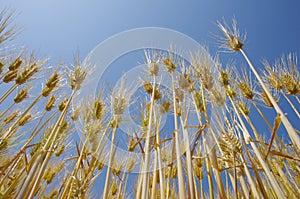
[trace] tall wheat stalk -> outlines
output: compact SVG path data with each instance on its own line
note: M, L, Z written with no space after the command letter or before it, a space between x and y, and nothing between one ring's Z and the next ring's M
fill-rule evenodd
M291 54L276 61L274 65L264 62L265 69L260 73L252 64L243 49L244 39L233 22L232 30L225 22L218 24L224 35L221 46L232 51L241 53L258 81L258 89L253 86L254 82L244 74L241 75L232 63L222 67L222 60L210 56L207 49L201 49L192 57L190 66L170 51L167 55L158 50L146 52L146 64L143 84L138 86L143 87L147 98L146 106L142 107L140 135L127 131L129 143L122 139L130 154L141 153L140 162L135 156L118 160L119 125L127 119L123 117L124 110L131 107L131 101L133 96L124 79L117 89L105 96L98 94L98 99L84 103L77 107L71 108L75 95L80 91L82 83L87 79L88 64L76 58L73 69L62 71L56 66L42 88L37 80L44 70L49 71L45 63L47 59L38 60L31 53L28 57L26 50L19 53L0 54L0 85L4 90L0 98L0 198L90 198L95 196L93 192L103 198L182 198L299 198L300 183L299 154L299 131L293 127L298 122L289 119L278 104L285 103L292 108L291 114L300 117L298 108L300 89L299 79L300 75L295 55ZM15 27L10 25L12 15L5 10L0 13L0 48L5 50L5 45L15 34ZM272 132L270 143L265 142L260 124L254 116L256 112ZM169 87L166 91L159 80L162 65L171 81ZM74 125L79 119L83 123L84 129L79 135L79 141L73 139ZM289 143L275 133L282 122L292 143ZM170 116L171 120L166 131L162 128L163 117ZM269 108L277 111L275 121L266 108L259 107L262 103ZM131 176L134 166L139 165L135 174ZM215 65L219 71L218 76L213 73ZM98 180L104 180L104 185L99 187ZM107 172L101 172L106 164ZM107 150L108 140L111 145ZM255 113L250 111L253 106ZM67 95L63 94L62 90L66 91ZM274 121L273 127L269 121Z

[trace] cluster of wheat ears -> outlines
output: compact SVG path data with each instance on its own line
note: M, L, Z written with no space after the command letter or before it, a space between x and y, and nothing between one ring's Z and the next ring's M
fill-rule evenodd
M224 22L217 23L224 36L219 38L222 47L241 53L245 59L250 69L244 69L254 75L253 82L246 72L237 72L232 63L223 67L218 57L211 59L204 49L191 56L191 64L187 65L171 53L165 54L157 52L146 53L146 77L141 84L147 100L143 107L140 120L141 129L128 139L128 153L142 153L142 159L127 158L117 159L115 155L118 145L116 141L121 123L125 120L122 116L124 112L130 105L128 94L129 90L121 86L118 91L110 93L107 99L99 91L97 99L88 100L77 106L72 106L72 102L89 75L87 68L89 64L76 59L71 67L50 67L46 59L41 60L23 50L19 52L4 47L16 34L16 27L11 25L12 15L6 10L0 13L0 77L1 81L0 112L0 198L94 198L97 194L104 198L259 198L300 198L300 146L299 131L293 127L300 118L299 110L300 76L295 55L289 54L280 58L273 63L263 62L263 70L257 71L243 50L244 38L238 31L234 20L231 27ZM160 85L160 70L165 70L171 79L170 92L165 92ZM168 113L172 117L172 132L160 132L161 118ZM78 119L84 124L78 140L74 139L75 123ZM190 125L189 116L192 112L196 115L197 124ZM134 179L128 180L135 165L139 167ZM107 143L112 143L109 148L109 153L103 151ZM96 182L101 176L104 185L100 187ZM167 138L162 138L161 133L168 134ZM286 113L282 108L289 108L290 112ZM213 75L213 68L218 70ZM211 122L212 112L215 116ZM297 119L291 120L290 115ZM279 107L283 102L285 107Z

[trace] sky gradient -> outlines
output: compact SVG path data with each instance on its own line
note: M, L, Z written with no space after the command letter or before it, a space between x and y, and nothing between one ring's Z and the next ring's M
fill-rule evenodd
M214 55L217 51L216 39L212 35L221 33L215 25L217 20L222 20L223 16L228 22L233 16L237 19L239 28L247 33L248 37L245 48L251 57L255 57L254 63L260 63L261 58L267 58L272 60L284 53L293 52L300 53L300 26L297 21L300 17L300 2L295 0L287 1L273 1L271 5L268 1L242 1L238 0L228 1L219 1L215 0L209 1L173 1L169 0L161 1L140 1L136 0L122 1L107 1L99 0L95 1L61 0L30 0L26 1L18 0L1 0L0 7L8 7L16 12L15 23L22 27L22 31L13 44L22 45L44 57L50 57L53 63L62 62L71 62L75 51L79 48L80 54L83 58L98 44L110 36L129 29L144 27L161 27L173 29L186 34L202 44L208 45Z

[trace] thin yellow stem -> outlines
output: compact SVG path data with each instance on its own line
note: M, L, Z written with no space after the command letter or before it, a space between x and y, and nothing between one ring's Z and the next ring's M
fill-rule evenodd
M281 120L287 131L292 141L297 148L298 152L300 149L300 140L298 135L293 127L287 118L284 113L278 105L267 87L264 83L254 67L245 53L242 49L240 51L244 57L261 86L266 93L271 102L274 107L276 111L280 116Z
M37 187L41 179L47 164L49 160L52 155L52 151L51 151L58 135L59 129L62 124L65 117L71 101L75 95L75 91L73 90L69 100L61 114L58 120L55 124L50 134L48 139L45 144L43 148L43 153L39 154L32 167L31 168L29 173L21 189L17 195L17 199L21 199L25 197L28 198L33 198ZM37 172L38 171L38 173L35 178L35 182L32 182L32 180ZM41 95L36 99L37 102ZM40 168L38 169L39 164L41 164ZM29 189L32 183L33 183L32 187Z
M166 198L164 196L165 190L164 183L163 172L162 161L161 154L160 143L159 145L160 141L160 125L161 117L162 117L161 115L156 129L156 143L158 143L158 145L155 151L157 158L158 169L159 173L160 187L160 195L161 199L162 199Z
M142 187L142 197L143 199L147 199L148 197L148 180L149 174L148 174L150 158L150 140L152 128L153 112L154 101L154 97L156 89L156 79L154 75L153 80L153 85L150 106L149 115L149 119L147 133L146 137L145 150L145 161L143 165L142 176L143 174Z
M262 112L258 107L256 104L257 103L253 103L255 102L251 100L252 103L255 108L261 116L269 128L271 130L272 130L272 126L265 116Z
M18 124L21 119L35 106L40 99L41 99L42 95L39 95L27 108L18 118L9 128L8 131L5 132L2 136L0 140L0 144L4 139L11 137L14 131L13 131Z
M276 194L279 198L284 198L285 196L281 188L278 184L278 183L265 162L258 149L256 145L251 141L251 137L242 119L239 114L239 112L237 109L237 108L231 98L229 98L233 108L236 113L236 115L242 127L242 131L244 139L246 139L248 143L249 142L255 153L265 172L268 177L271 184Z
M181 159L181 154L179 138L178 120L177 115L176 97L175 90L174 74L172 74L172 82L173 98L174 116L174 124L175 128L174 133L175 140L176 156L177 168L178 178L179 196L181 199L185 199L185 188L183 175Z
M206 159L206 165L207 175L209 186L209 194L211 199L214 199L214 189L212 175L211 164L208 154L207 145L205 135L203 135L203 143L205 151L206 156L205 161Z
M0 104L15 90L18 86L18 84L14 84L6 93L1 96L0 100Z
M152 186L151 195L151 199L156 199L157 181L157 177L156 173L157 169L157 162L158 162L156 153L155 152L154 164L154 168L152 174Z
M298 117L299 118L300 118L300 114L294 105L291 101L286 95L283 91L282 93L287 102L289 103L293 110L296 114Z
M113 160L113 156L114 144L115 137L117 128L115 126L112 133L112 135L111 144L109 156L109 162L107 168L105 183L105 185L103 195L103 199L104 199L108 198L108 194L109 190L108 189L110 181L111 169L112 164Z
M12 103L5 111L1 112L0 116L0 120L15 104L16 103Z
M183 136L185 141L185 148L186 158L187 170L187 174L189 186L190 196L191 198L195 198L195 192L193 184L193 178L194 174L193 173L192 160L191 155L190 142L187 130L186 128L187 124L184 124L181 117L180 116L180 120L183 132Z

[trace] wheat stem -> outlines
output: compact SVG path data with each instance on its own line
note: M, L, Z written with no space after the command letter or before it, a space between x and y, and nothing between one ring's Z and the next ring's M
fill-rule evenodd
M148 128L147 130L145 148L145 160L143 165L142 176L143 174L142 187L142 197L143 199L147 199L148 197L148 180L149 174L148 174L150 158L150 140L152 128L153 113L154 101L154 97L156 89L156 78L157 77L153 76L153 85L150 105L149 116Z
M287 179L286 175L283 171L280 165L275 162L274 161L274 166L275 166L278 173L281 179L282 183L281 183L285 188L286 192L289 193L289 197L293 196L293 198L297 198L299 196L299 192L296 190L295 189L295 185L294 187L288 179Z
M18 84L14 84L8 91L5 91L7 92L3 94L0 99L0 104L15 90L18 86Z
M165 189L164 185L163 170L161 154L160 143L159 145L160 141L160 128L159 130L161 118L163 116L160 116L159 122L156 129L156 143L158 143L158 145L155 151L157 158L158 168L160 184L160 195L161 199L162 199L166 198L164 197Z
M193 173L192 160L191 155L190 142L187 130L186 128L187 124L183 122L181 116L180 118L181 125L182 127L183 135L185 143L185 150L184 148L186 155L187 173L188 181L190 196L191 198L195 198L195 192L193 182L193 178L194 174Z
M300 103L300 100L298 96L295 96L296 100L297 98L298 103Z
M229 99L235 111L239 121L242 126L242 131L244 139L245 139L249 142L261 164L264 169L264 170L270 181L274 191L279 198L284 198L285 196L277 182L275 178L266 164L257 147L251 140L251 137L241 117L240 116L238 111L234 103L230 97Z
M58 135L59 129L67 113L67 111L70 105L70 103L73 98L75 94L75 91L73 90L69 100L68 101L58 120L55 124L44 146L43 145L42 153L38 155L38 156L33 165L30 169L30 171L21 189L17 195L17 199L21 199L25 197L27 198L33 198L37 187L40 181L45 170L47 164L49 160L52 155L51 151ZM34 175L38 170L38 174L36 176ZM36 100L39 99L40 95ZM35 178L34 182L32 180ZM31 186L30 188L31 184L33 184L32 187ZM39 164L41 164L40 168Z
M12 103L5 111L1 112L0 116L0 120L15 104L16 103Z
M207 146L208 148L206 141L206 137L207 136L203 135L203 142L206 158L205 157L206 162L207 178L208 178L209 188L209 194L211 199L214 199L214 189L212 175L211 166L211 162L208 155L208 151Z
M226 195L224 187L220 173L220 171L218 167L217 157L215 148L213 148L210 152L210 157L212 165L212 168L214 172L213 172L215 177L218 190L220 197L220 198L225 199L227 198Z
M105 199L109 196L108 195L109 190L108 189L110 181L111 169L113 161L114 142L117 129L117 127L114 127L113 130L112 134L111 145L109 155L109 161L107 166L107 170L106 174L105 183L103 194L103 199Z
M282 93L287 102L289 103L293 110L295 112L299 119L300 119L300 114L294 105L291 101L286 95L283 91Z
M154 161L153 166L154 166L152 174L152 186L151 195L151 199L156 199L156 198L157 192L156 194L157 188L157 172L156 174L157 168L157 163L158 161L156 153L155 154Z
M262 112L254 102L254 101L251 100L252 104L261 116L267 125L270 130L272 130L272 126L265 116Z
M18 118L9 128L2 136L0 140L0 144L4 139L6 139L12 136L13 132L13 131L18 124L21 119L32 109L32 107L36 105L40 99L41 99L42 95L39 95L27 108Z
M265 91L267 95L270 100L276 111L280 116L281 120L287 131L292 141L297 148L297 150L300 150L300 140L295 130L277 103L270 92L267 87L264 83L254 67L245 53L241 48L240 51L250 67L252 71L256 77L264 91Z
M268 198L266 191L263 185L263 182L258 172L258 170L256 166L256 163L254 163L252 157L250 155L249 151L247 147L245 147L247 157L248 157L252 166L252 171L253 169L255 176L256 181L257 179L258 186L263 197L264 198ZM242 139L243 145L246 146L245 140Z
M174 118L174 135L175 139L176 157L177 166L178 178L179 196L181 199L185 199L185 188L183 175L181 159L181 153L179 139L179 135L178 122L177 113L176 96L175 89L174 74L172 72L172 81L173 99Z

